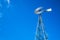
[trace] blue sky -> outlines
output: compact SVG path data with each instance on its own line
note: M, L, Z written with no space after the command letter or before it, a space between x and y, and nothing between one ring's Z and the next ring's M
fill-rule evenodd
M50 12L48 13L48 12L46 12L42 14L43 22L45 26L45 28L48 35L48 40L60 40L60 0L10 0L11 2L10 2L10 5L8 5L6 1L3 0L0 0L0 2L2 4L2 8L0 7L0 12L2 15L1 15L2 17L0 17L0 40L34 40L35 39L35 31L36 31L37 21L38 20L38 15L34 14L34 11L38 7L42 6L42 7L44 7L46 10L47 8L52 8L52 12ZM9 6L9 7L8 6Z

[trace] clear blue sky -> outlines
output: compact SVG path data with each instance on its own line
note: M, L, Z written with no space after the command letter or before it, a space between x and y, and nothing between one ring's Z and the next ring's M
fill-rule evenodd
M45 8L51 8L54 10L51 12L42 14L43 21L46 29L46 31L48 35L48 40L60 40L60 0L11 0L11 4L9 5L3 0L0 0L1 5L2 3L2 8L0 8L0 12L2 15L2 17L0 19L0 40L34 40L35 36L36 27L38 18L38 15L34 14L34 11L36 8L41 6ZM7 7L7 6L11 6L8 8Z

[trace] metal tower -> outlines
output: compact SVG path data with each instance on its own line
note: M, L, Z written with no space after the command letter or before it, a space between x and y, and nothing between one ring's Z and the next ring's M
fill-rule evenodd
M48 40L48 38L44 28L44 25L42 21L42 13L44 12L48 12L53 10L50 8L46 10L42 10L44 9L41 7L37 8L35 11L35 13L38 14L38 21L36 31L36 35L35 40Z

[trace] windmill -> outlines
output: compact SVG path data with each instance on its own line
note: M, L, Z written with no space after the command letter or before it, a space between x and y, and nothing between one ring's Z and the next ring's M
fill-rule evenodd
M36 35L35 40L48 40L48 37L45 31L43 22L42 21L42 13L45 12L49 12L53 10L51 8L44 10L43 7L39 7L35 10L35 14L39 15L38 16L38 21L36 31Z

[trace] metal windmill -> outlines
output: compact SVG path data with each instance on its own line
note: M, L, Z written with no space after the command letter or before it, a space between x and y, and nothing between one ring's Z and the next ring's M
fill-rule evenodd
M42 13L44 12L48 12L53 10L50 8L45 10L44 11L42 7L40 7L36 9L35 12L37 15L38 13L38 22L36 30L36 35L35 40L48 40L48 38L44 28L44 25L42 21Z

